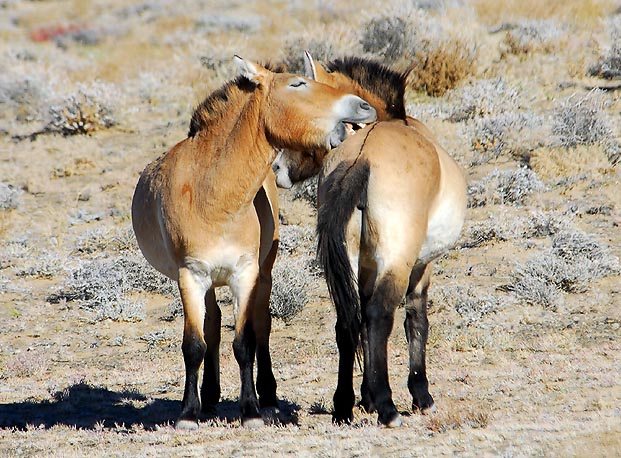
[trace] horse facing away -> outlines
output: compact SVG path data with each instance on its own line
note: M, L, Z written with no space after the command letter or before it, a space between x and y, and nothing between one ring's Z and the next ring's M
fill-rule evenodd
M334 398L333 420L340 423L352 421L355 398L352 382L354 361L360 338L362 342L364 367L360 405L368 411L377 411L379 423L392 427L400 426L401 418L394 405L388 377L387 342L393 326L395 309L405 297L406 316L404 324L408 343L410 368L408 386L413 399L412 408L426 411L434 408L434 401L428 390L425 356L428 332L427 297L433 260L453 246L459 236L464 220L466 204L466 183L459 167L421 122L406 115L403 101L408 73L398 74L384 66L364 59L348 58L330 63L327 70L306 54L305 58L307 71L316 80L355 93L371 103L378 112L378 122L365 127L328 154L321 152L302 153L282 152L274 166L278 185L291 183L320 172L318 190L318 254L323 266L330 294L337 312L336 334L340 357L338 383Z
M132 203L132 222L140 249L152 266L178 283L184 311L184 330L182 347L186 372L182 411L176 423L176 428L193 429L197 427L199 411L212 413L220 396L219 364L220 312L216 302L214 287L229 285L235 299L235 321L234 354L239 365L241 382L240 405L242 424L251 427L263 424L253 378L253 365L256 351L257 367L257 387L261 407L277 408L276 387L269 353L271 269L276 255L278 215L274 181L270 166L276 155L275 148L319 149L337 146L347 136L344 122L367 122L375 119L375 110L361 98L297 75L274 72L235 56L242 74L208 97L193 114L189 136L146 167L137 184ZM204 361L204 376L200 396L198 389L199 368Z

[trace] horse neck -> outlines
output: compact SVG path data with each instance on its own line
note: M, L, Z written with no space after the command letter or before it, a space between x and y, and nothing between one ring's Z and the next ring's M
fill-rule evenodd
M198 136L200 155L202 164L194 164L196 168L204 171L199 178L199 187L204 190L205 204L209 205L213 201L220 202L231 211L251 203L265 178L275 157L276 153L267 140L261 107L264 102L264 93L258 88L247 97L242 97L229 107L230 111L219 120L209 124Z

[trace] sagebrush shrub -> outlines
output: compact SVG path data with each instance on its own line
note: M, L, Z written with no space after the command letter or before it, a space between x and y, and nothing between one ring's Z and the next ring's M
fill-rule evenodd
M382 16L373 18L364 25L362 37L360 41L364 52L380 56L387 63L394 63L407 53L413 51L414 44L416 43L416 34L411 31L409 25L403 17L395 16Z
M144 318L145 306L143 302L134 300L130 297L131 293L142 291L147 292L155 292L171 297L176 291L176 284L157 272L146 263L140 254L136 253L107 257L101 257L86 261L80 261L70 272L69 278L58 292L47 297L48 302L56 303L62 300L71 301L78 301L82 307L95 311L97 321L109 318L113 320L132 321L138 321Z
M288 255L278 256L272 272L273 282L270 303L270 312L272 316L280 319L288 323L303 310L304 306L308 303L309 296L307 291L313 278L307 271L302 260L305 257L295 257Z
M601 244L590 235L576 229L564 229L554 235L551 247L533 257L525 263L518 265L512 275L512 281L509 289L524 302L554 308L562 301L562 292L571 293L580 293L586 291L594 280L613 275L619 275L621 269L618 258L611 253L609 248Z
M589 67L588 72L591 76L596 76L607 79L617 79L621 78L621 15L614 15L608 21L608 31L610 39L610 44L607 53L599 59L599 61Z
M447 94L447 99L451 107L449 111L449 120L457 122L503 114L516 112L519 108L521 101L521 94L518 88L509 86L503 79L483 79L474 81L469 84L454 90Z
M119 93L113 85L96 81L88 85L80 84L77 92L67 96L61 101L50 106L49 111L51 120L46 130L53 132L58 132L64 135L86 134L115 125L117 121L114 115L114 108L116 104L115 98Z
M0 210L13 210L19 207L20 198L22 191L10 184L0 183Z
M470 184L468 188L468 207L479 207L492 204L502 204L523 205L532 193L544 190L545 186L539 179L534 171L526 168L517 168L519 169L501 171L496 169L481 180Z
M611 119L606 110L610 104L603 91L596 89L590 91L582 97L578 97L574 94L558 104L554 111L552 123L552 131L557 145L567 148L573 148L579 145L601 145L606 152L611 163L616 164L621 156L621 148L614 138Z
M560 39L566 32L565 28L556 21L551 19L542 19L540 20L524 20L510 26L506 32L503 41L503 54L514 54L519 56L536 52L552 52Z

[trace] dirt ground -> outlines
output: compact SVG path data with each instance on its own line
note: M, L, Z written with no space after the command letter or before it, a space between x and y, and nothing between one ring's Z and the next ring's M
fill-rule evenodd
M353 426L332 426L330 413L337 376L337 350L333 330L335 317L322 276L311 275L303 261L312 255L314 239L296 239L298 233L312 234L315 215L312 206L289 190L281 190L281 221L291 229L293 249L278 259L298 262L308 303L288 322L275 318L271 346L281 414L275 425L252 431L239 426L239 370L231 350L233 311L224 294L221 357L222 398L216 419L202 421L197 432L178 432L173 427L183 396L182 318L171 313L176 293L164 282L156 288L126 287L116 303L126 304L120 314L87 305L87 300L61 295L80 281L92 296L123 280L112 274L130 263L150 282L162 281L142 263L131 232L130 209L132 193L140 172L148 162L185 137L193 107L234 73L229 59L235 52L256 60L282 59L287 38L316 33L324 23L336 40L339 21L354 28L380 13L363 1L361 23L351 19L351 2L255 2L250 4L191 0L175 1L0 1L0 181L12 201L0 209L0 457L129 456L296 456L300 457L459 456L621 456L621 286L617 264L621 251L621 171L607 155L607 141L619 142L621 103L615 82L589 75L585 69L608 50L607 19L620 16L613 1L538 2L444 1L442 8L423 11L450 29L465 20L472 26L467 38L477 45L477 70L459 85L500 77L521 91L521 112L541 114L546 129L559 101L591 95L593 87L604 87L600 109L612 127L604 140L567 149L545 140L531 144L540 129L522 129L512 148L484 161L475 161L479 152L470 137L475 121L453 121L446 115L459 100L457 91L438 98L412 91L408 107L432 129L464 168L469 183L481 182L494 171L511 171L526 163L544 185L516 204L496 201L468 209L466 226L457 248L437 261L430 298L427 376L439 411L429 415L412 414L407 386L408 358L400 308L390 344L390 374L394 399L405 420L400 429L378 428L375 415L356 409ZM558 290L553 302L524 299L510 288L517 270L554 243L551 234L525 235L514 227L531 222L535 215L545 215L591 237L616 270L590 278L572 291ZM105 126L104 112L92 107L95 127L85 135L69 135L41 114L83 88L97 89L98 106L109 106L115 122ZM502 24L520 24L521 20L547 20L561 31L550 47L504 56L503 32L489 32ZM97 266L99 277L78 275ZM489 196L502 191L488 188Z

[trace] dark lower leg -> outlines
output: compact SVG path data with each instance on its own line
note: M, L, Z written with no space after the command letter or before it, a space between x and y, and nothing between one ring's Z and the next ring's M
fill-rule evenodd
M333 419L334 423L350 423L353 419L353 408L355 401L355 396L353 386L353 369L356 349L352 344L349 336L351 331L345 328L342 323L337 320L336 329L336 337L339 354L339 361L338 384L333 399L334 406Z
M221 337L221 312L217 304L214 289L210 289L206 294L205 299L205 306L206 308L204 326L204 334L207 347L204 359L204 375L201 390L202 412L211 415L215 413L215 406L219 402L221 391L220 382L219 359L219 349Z
M273 374L269 346L269 340L271 329L271 318L269 310L269 302L272 284L271 275L261 275L258 284L254 318L254 326L257 344L256 352L257 366L257 382L256 386L259 397L261 408L272 407L277 407L277 401L276 390L277 386L275 378Z
M233 342L233 346L234 354L239 365L240 369L241 388L239 401L242 420L242 424L246 420L260 418L259 407L254 385L253 374L254 359L256 348L256 342L253 328L251 324L247 323L236 336Z
M430 266L420 266L418 276L414 270L412 276L406 300L406 315L404 326L409 348L409 360L410 370L408 380L408 387L413 399L412 408L416 409L425 410L433 406L434 402L428 390L428 381L426 375L426 347L428 335L427 302L427 294L429 283Z
M378 422L388 425L400 417L392 400L392 394L389 382L387 359L387 343L392 330L395 309L400 300L400 296L391 275L387 275L380 281L369 302L366 309L366 320L369 349L368 353L367 377L370 399L378 414Z
M182 404L182 411L178 419L178 423L181 421L186 421L197 422L201 405L198 393L198 379L200 366L203 360L206 348L206 344L199 334L186 330L184 336L182 346L186 372L185 386Z

